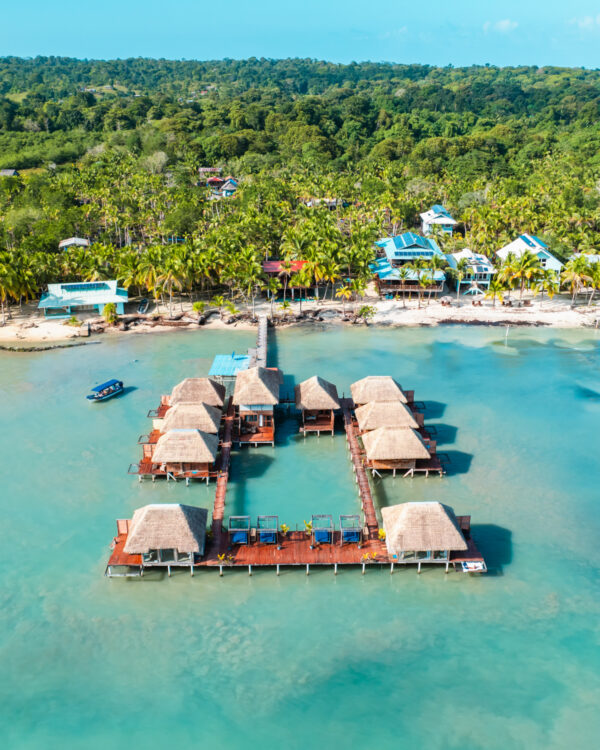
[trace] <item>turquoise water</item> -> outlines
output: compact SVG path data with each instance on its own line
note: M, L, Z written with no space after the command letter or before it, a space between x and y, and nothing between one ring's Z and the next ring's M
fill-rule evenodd
M163 336L133 336L84 347L44 353L0 355L3 554L0 618L0 736L6 748L158 748L182 746L229 748L311 748L345 744L354 748L453 750L516 748L561 750L596 747L600 726L598 454L600 414L599 338L593 331L511 330L506 343L503 329L451 327L438 329L293 331L276 333L275 362L298 380L317 373L337 383L340 393L365 374L392 373L427 404L429 422L437 426L439 446L452 460L447 478L377 481L374 492L377 504L436 498L473 517L473 532L493 572L484 578L409 569L391 575L382 570L303 573L260 571L250 578L241 571L138 581L106 580L103 574L116 519L151 501L184 501L211 507L214 486L138 482L125 472L138 455L137 437L149 428L146 412L184 376L206 374L214 352L243 351L253 340L253 333L203 331ZM356 512L357 500L343 436L299 439L289 418L280 426L278 447L235 452L228 503L229 513L276 513L291 526L314 513ZM136 388L118 400L90 406L83 397L92 383L117 375Z

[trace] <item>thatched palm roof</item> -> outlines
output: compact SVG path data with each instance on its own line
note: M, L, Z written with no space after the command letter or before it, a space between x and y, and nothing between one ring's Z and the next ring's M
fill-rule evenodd
M165 433L159 438L152 456L152 463L214 463L218 448L218 437L213 434L208 434L197 429L175 429Z
M421 437L415 430L408 428L382 427L361 435L368 460L403 460L426 459L431 457Z
M379 402L370 402L357 408L355 412L359 427L361 431L375 430L381 427L397 427L418 429L418 425L413 414L407 406L399 401L383 401Z
M195 552L203 555L208 511L203 508L177 504L151 504L138 509L134 513L127 539L124 548L125 552L131 554L140 554L159 549L176 549L181 553Z
M296 408L303 410L334 410L340 408L340 403L336 386L329 382L318 376L314 376L295 386L295 398Z
M407 404L407 399L400 385L390 376L368 376L350 385L351 393L355 404L360 405L375 401L400 401Z
M226 390L224 386L208 378L187 378L173 388L170 398L170 402L171 406L178 403L202 403L214 406L222 407L224 402Z
M281 378L279 370L260 367L254 367L239 372L236 377L233 399L233 405L273 405L279 403L279 389Z
M467 544L461 531L453 510L449 507L437 502L410 502L382 508L383 527L386 533L386 545L390 553L397 554L404 551L451 550L467 550Z
M177 403L167 411L161 426L161 431L165 433L174 429L196 429L206 433L218 433L221 417L221 409L215 406L211 406L203 403L198 404L194 403Z

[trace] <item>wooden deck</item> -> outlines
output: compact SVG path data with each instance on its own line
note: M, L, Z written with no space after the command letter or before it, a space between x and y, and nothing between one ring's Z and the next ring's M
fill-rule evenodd
M341 403L345 429L354 471L359 489L359 494L367 528L369 540L374 540L378 538L379 527L373 501L370 487L364 464L363 458L357 438L357 427L353 419L351 410L353 403L350 398L341 399Z
M217 480L217 485L214 504L212 522L212 528L215 538L218 538L221 533L225 509L225 500L227 489L232 446L232 440L235 417L232 397L230 397L226 409L224 421L225 424L219 459L219 476Z

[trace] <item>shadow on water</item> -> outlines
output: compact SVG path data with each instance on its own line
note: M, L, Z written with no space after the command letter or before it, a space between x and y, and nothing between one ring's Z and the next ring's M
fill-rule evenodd
M434 440L436 440L438 446L443 445L447 445L455 443L458 430L459 429L455 426L443 423L439 423L431 425L426 425L426 429L435 428L432 436Z
M509 529L493 524L473 524L471 528L471 536L475 541L479 550L485 559L489 574L494 575L502 575L504 566L509 565L512 561L513 556L512 547L512 533Z
M231 470L231 481L228 487L226 506L226 515L245 515L245 502L249 491L247 486L248 482L262 478L269 470L275 460L271 446L256 447L248 446L238 450L232 455Z
M442 452L448 456L449 461L445 466L447 475L450 476L467 473L469 471L473 458L473 454L455 450L450 450Z
M122 391L120 395L126 395L130 393L134 392L138 390L138 386L125 386Z
M441 402L428 400L422 402L425 407L425 420L437 419L441 418L445 412L446 404Z
M578 399L581 399L599 401L600 399L600 394L599 392L578 384L574 384L574 391Z
M267 367L279 367L279 352L276 331L275 327L268 325L267 330Z

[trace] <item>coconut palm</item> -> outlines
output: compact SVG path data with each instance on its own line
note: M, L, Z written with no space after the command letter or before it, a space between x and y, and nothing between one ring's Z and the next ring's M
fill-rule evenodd
M575 307L575 298L577 294L586 284L592 282L592 278L589 273L588 263L584 256L579 256L570 260L565 267L561 274L562 285L568 287L572 297L570 306Z
M336 297L342 299L343 316L345 317L346 311L345 306L347 301L352 298L352 289L348 286L343 286L338 288L335 294Z
M506 285L497 277L493 277L490 281L489 285L485 292L485 298L491 298L493 307L496 305L496 299L503 303L503 296L506 289Z

